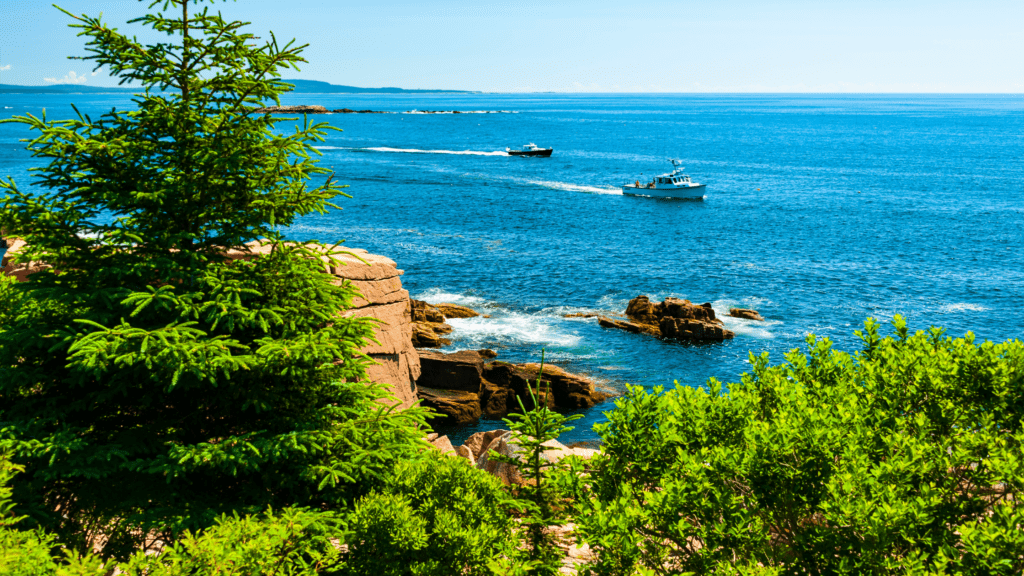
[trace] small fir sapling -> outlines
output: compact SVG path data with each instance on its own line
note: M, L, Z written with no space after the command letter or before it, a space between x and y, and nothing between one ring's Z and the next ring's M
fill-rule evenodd
M540 368L534 387L527 386L533 408L526 411L522 397L516 396L521 411L504 420L512 431L511 441L518 446L514 456L505 456L492 452L491 456L497 461L517 466L524 481L518 488L520 505L525 513L523 520L527 535L527 560L532 570L539 574L555 574L561 566L561 553L555 543L549 528L562 525L566 522L557 509L555 499L548 478L550 473L565 466L561 461L551 461L544 457L544 452L559 449L548 445L563 433L572 430L566 423L579 419L581 415L566 416L547 408L547 395L551 393L549 384L542 382L545 358L542 350Z

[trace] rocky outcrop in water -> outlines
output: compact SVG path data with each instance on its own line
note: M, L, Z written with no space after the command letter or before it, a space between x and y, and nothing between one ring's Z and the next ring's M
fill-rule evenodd
M647 296L641 295L631 300L627 306L626 315L630 321L621 321L603 317L599 318L599 324L604 327L613 328L635 333L644 333L659 337L697 342L720 341L733 338L735 333L724 328L722 321L717 319L710 303L696 305L689 301L676 298L666 298L662 303L653 303Z
M410 300L410 312L413 323L413 333L412 337L413 345L417 348L437 348L451 344L451 340L443 336L452 333L452 327L445 322L449 318L470 318L480 316L478 312L460 305L444 303L432 305L420 300Z
M751 309L731 308L729 311L729 316L739 318L757 321L764 321L765 319L755 310Z
M362 110L354 110L346 108L330 110L321 105L295 105L291 106L273 106L256 109L253 113L264 114L319 114L340 113L347 114L351 113L372 114L382 114L387 113L382 111Z
M530 397L531 389L535 396L542 397L549 408L557 410L572 410L591 407L608 398L609 394L597 390L591 380L568 372L556 366L545 364L538 387L537 382L540 364L519 365L498 361L487 363L477 351L462 351L448 354L430 350L420 350L421 373L417 386L422 404L435 410L443 416L434 423L461 425L476 421L481 417L498 418L520 410L518 398L522 399L524 407L528 410L533 407Z

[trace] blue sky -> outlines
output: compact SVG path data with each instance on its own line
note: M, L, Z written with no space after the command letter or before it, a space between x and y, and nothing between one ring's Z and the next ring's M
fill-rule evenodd
M470 0L376 0L372 2L293 0L240 0L216 4L227 18L252 22L252 31L310 44L302 72L287 76L365 87L444 88L504 92L543 91L572 92L895 92L1024 93L1024 1L984 0L964 1L872 0L840 1L779 0L769 1L551 0L476 1ZM82 53L83 42L66 25L69 19L44 0L4 0L0 24L0 83L38 85L56 82L75 82L98 86L116 84L102 71L94 75L86 64L65 59ZM123 25L129 18L143 14L148 4L132 0L57 0L72 13L103 14L109 23L144 38L144 30Z

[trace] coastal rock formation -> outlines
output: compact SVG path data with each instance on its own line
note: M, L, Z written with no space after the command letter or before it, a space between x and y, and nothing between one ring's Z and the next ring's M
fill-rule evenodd
M347 114L351 113L368 114L385 114L388 112L368 110L354 110L346 108L330 110L321 105L294 105L292 106L271 106L257 109L253 113L264 114L319 114L340 113Z
M470 318L480 316L479 313L467 307L448 303L442 303L432 306L442 314L445 319L456 318Z
M330 111L333 113L342 113L347 114L351 113L366 114L383 114L388 113L383 111L361 110L354 110L346 108L338 109Z
M0 240L6 250L0 262L0 273L6 276L12 276L16 278L18 282L24 281L29 275L49 267L45 264L36 262L16 264L13 261L14 256L27 245L23 239L6 237Z
M325 114L329 112L324 106L318 105L295 105L293 106L273 106L256 109L253 113L262 114Z
M348 254L335 254L333 264L324 259L324 270L333 276L336 284L348 282L361 294L354 299L353 307L345 312L346 316L372 317L382 321L376 332L377 343L370 343L361 350L377 362L367 369L369 380L389 385L404 409L417 401L416 381L420 375L420 361L412 342L413 325L409 314L410 302L408 292L402 288L401 280L402 270L397 269L395 262L383 256L370 254L365 250L347 248ZM13 265L10 258L25 245L20 240L8 239L9 247L3 258L3 274L16 276L20 281L45 265ZM254 241L242 249L229 250L228 256L235 259L251 258L260 253L269 252L270 248Z
M692 341L720 341L733 338L735 333L724 328L722 321L717 319L710 303L696 305L689 301L676 298L666 298L662 303L654 303L646 296L642 295L630 300L625 314L630 318L629 322L614 320L603 317L599 319L599 324L604 327L624 330L635 333L640 332L660 337Z
M420 300L410 300L410 312L413 324L412 342L415 348L436 348L451 344L451 341L443 336L452 332L452 327L446 323L446 318L469 318L481 315L470 308L454 304L443 304L432 305Z
M440 423L461 425L475 420L482 416L497 418L519 410L518 397L522 398L526 410L533 408L528 391L543 399L549 408L559 410L571 410L591 407L606 399L610 395L596 390L591 380L569 373L557 366L545 365L538 387L536 382L540 366L536 364L517 365L504 362L485 363L483 357L477 351L464 351L448 354L436 351L420 350L421 375L417 383L422 404L435 410L442 415Z
M731 308L729 311L729 316L737 318L740 318L757 321L764 321L765 319L755 310L751 309Z

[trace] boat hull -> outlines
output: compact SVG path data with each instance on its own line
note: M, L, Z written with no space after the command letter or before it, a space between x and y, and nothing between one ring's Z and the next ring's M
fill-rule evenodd
M554 149L546 149L544 150L527 151L523 151L509 150L507 153L511 156L518 156L541 157L550 157Z
M626 185L622 187L623 195L644 196L659 198L703 199L705 195L706 185L701 184L696 186L673 188L654 188L638 187L631 185Z

